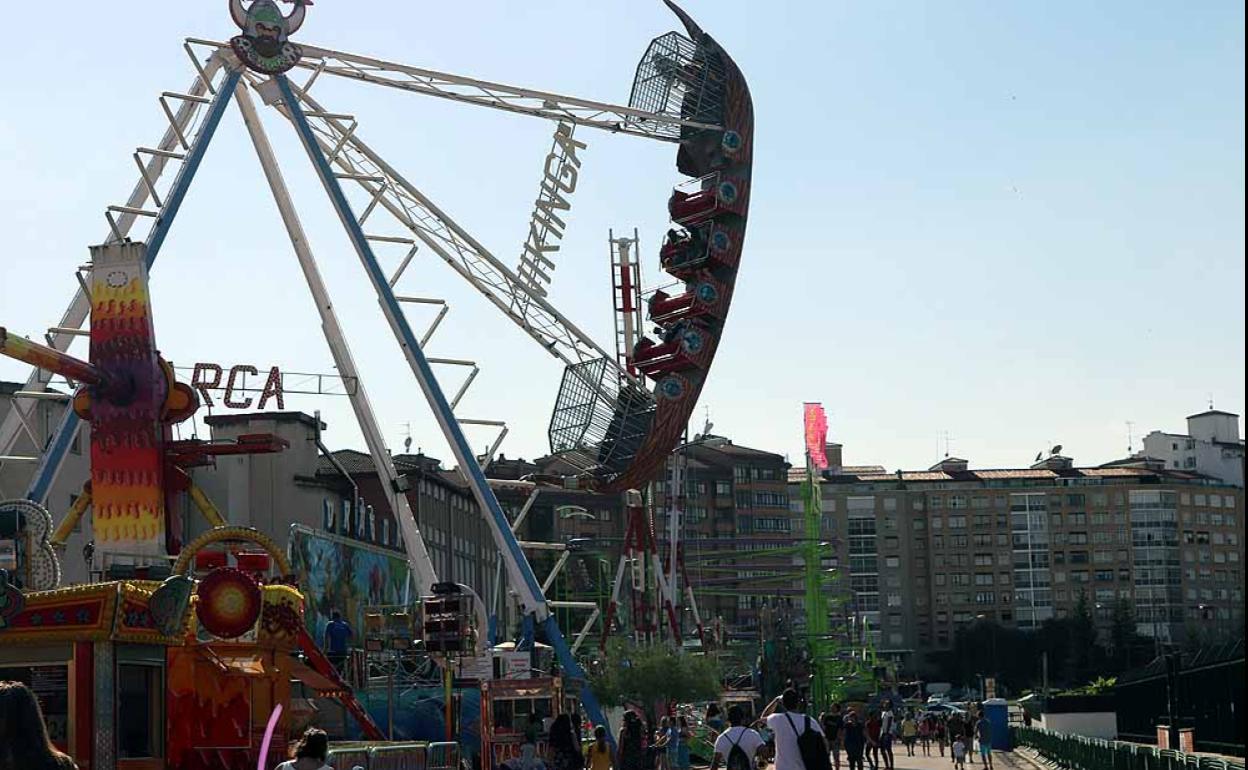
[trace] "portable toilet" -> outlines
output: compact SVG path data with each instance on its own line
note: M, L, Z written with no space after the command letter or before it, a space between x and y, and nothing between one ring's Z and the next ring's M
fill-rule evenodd
M1010 751L1009 723L1008 718L1008 705L1006 700L1001 698L994 698L983 701L983 710L992 727L992 749Z

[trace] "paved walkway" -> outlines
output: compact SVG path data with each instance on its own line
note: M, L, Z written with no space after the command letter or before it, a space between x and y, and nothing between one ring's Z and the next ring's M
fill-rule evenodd
M944 757L940 756L934 746L932 750L932 756L923 756L921 748L916 747L915 756L907 756L904 747L894 747L901 750L894 753L895 765L894 770L953 770L954 766L948 754L948 748ZM1011 752L993 751L993 770L1035 770L1034 766L1023 758L1015 756ZM977 752L974 765L968 761L965 766L967 770L985 770L984 766L978 762L979 757ZM842 770L847 770L848 766L843 752L840 765ZM869 763L865 769L870 770ZM882 764L880 770L884 770Z

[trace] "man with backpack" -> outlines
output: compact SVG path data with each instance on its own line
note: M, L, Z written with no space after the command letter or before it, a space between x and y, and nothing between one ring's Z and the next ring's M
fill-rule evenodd
M754 770L757 751L764 746L764 741L757 731L743 725L744 717L741 707L733 704L728 710L729 727L718 736L714 743L714 755L709 770L719 770L722 761L727 770Z
M800 695L791 687L765 709L762 716L774 736L775 750L774 770L831 770L829 753L822 730L817 721L813 720L802 711Z

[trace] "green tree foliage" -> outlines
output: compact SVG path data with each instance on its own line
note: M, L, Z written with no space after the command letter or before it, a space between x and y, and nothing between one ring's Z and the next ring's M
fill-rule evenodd
M950 681L960 685L977 686L979 676L996 676L1000 690L1010 694L1039 689L1043 683L1041 659L1047 655L1050 689L1055 691L1084 685L1099 675L1111 676L1146 664L1153 656L1153 641L1135 633L1135 621L1130 605L1124 602L1114 608L1113 620L1105 645L1099 639L1086 596L1069 617L1050 619L1034 630L1024 630L1000 625L990 621L978 621L959 628L954 636L952 648L929 656L930 668L925 674L931 681Z
M1107 677L1100 676L1083 686L1074 688L1058 693L1060 695L1071 695L1082 696L1107 694L1111 693L1117 681L1117 677Z
M604 655L588 667L589 683L595 695L606 706L619 706L632 703L642 706L653 722L655 704L709 700L718 697L721 689L718 668L713 659L702 655L678 654L663 645L639 646L623 640L613 640Z

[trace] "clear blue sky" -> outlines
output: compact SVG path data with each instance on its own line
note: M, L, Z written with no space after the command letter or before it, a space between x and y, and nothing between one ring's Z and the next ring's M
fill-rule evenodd
M821 399L830 411L831 437L846 444L846 461L910 468L933 463L948 431L952 452L981 467L1020 465L1055 442L1082 463L1104 462L1126 452L1126 428L1176 430L1213 395L1216 406L1242 414L1244 386L1244 17L1243 3L760 2L745 0L688 0L688 9L736 58L753 87L758 127L753 211L732 316L704 399L718 434L800 457L800 402ZM38 3L9 8L10 35L0 76L0 220L6 240L0 280L0 325L38 334L58 319L74 286L72 271L105 235L104 205L122 202L136 179L130 153L164 130L156 96L191 81L180 38L233 35L224 0L158 4L72 3L50 28ZM231 109L153 274L158 341L175 362L278 364L292 371L332 372L316 316L237 112ZM637 59L650 38L676 27L658 0L417 2L318 0L298 38L330 47L602 100L625 102ZM360 116L360 135L509 264L518 258L552 124L352 83L321 83L315 92L328 108ZM584 168L551 292L555 303L607 345L612 329L606 230L639 228L652 277L668 187L678 180L670 145L585 130ZM265 119L393 448L400 451L407 421L424 451L449 458L352 254L288 126L271 113ZM408 293L449 292L455 306L430 353L480 360L485 368L461 414L510 420L507 455L540 455L561 368L425 253ZM287 408L324 411L331 446L363 446L344 398L291 398ZM0 361L0 378L21 379L25 368Z

